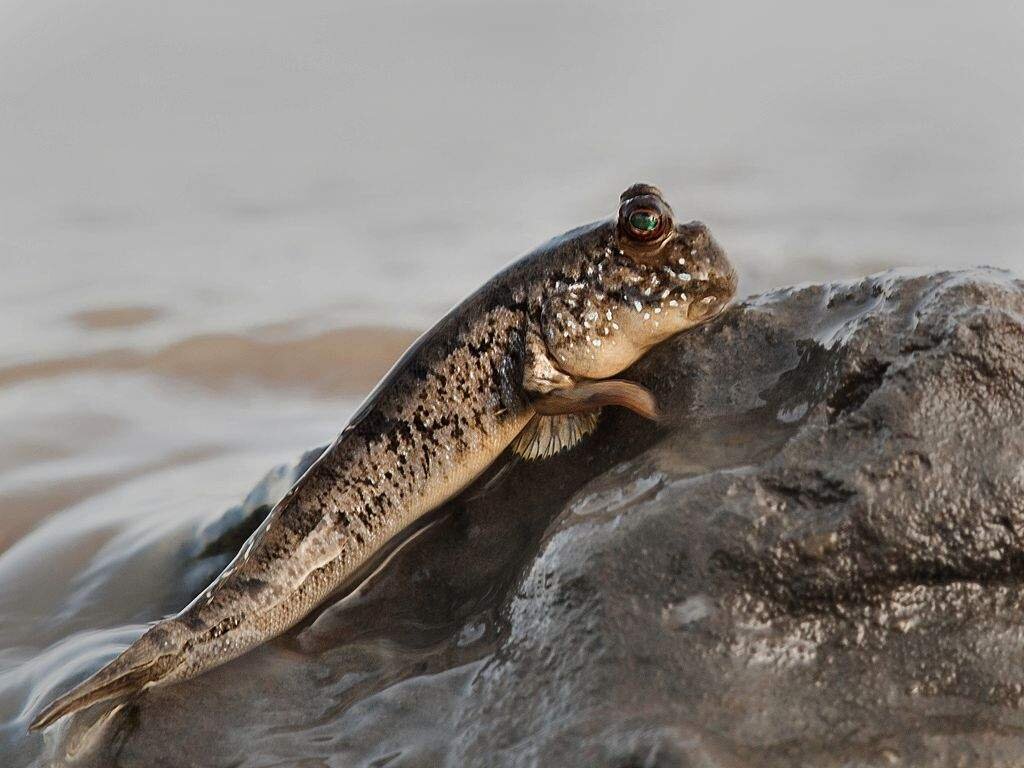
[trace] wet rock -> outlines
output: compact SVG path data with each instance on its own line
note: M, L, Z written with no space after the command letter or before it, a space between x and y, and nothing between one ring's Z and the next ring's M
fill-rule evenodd
M1024 599L1024 285L998 271L921 274L886 273L854 283L790 288L747 300L713 324L658 347L629 374L654 389L668 417L657 430L627 413L609 413L586 445L546 463L518 465L484 493L482 482L451 504L372 581L277 642L189 683L149 692L106 729L97 759L120 765L784 766L1015 765L1024 760Z

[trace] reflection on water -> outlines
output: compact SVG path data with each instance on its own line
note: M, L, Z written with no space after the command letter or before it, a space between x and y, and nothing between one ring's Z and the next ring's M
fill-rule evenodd
M565 228L612 213L619 190L639 177L662 185L681 217L703 218L733 255L746 289L862 273L893 264L1021 266L1024 259L1024 118L1024 9L1010 1L958 8L874 2L841 8L821 4L657 3L641 12L625 3L384 2L363 6L322 2L221 4L49 0L0 6L0 470L0 763L32 762L43 741L22 734L29 715L43 700L100 665L155 618L178 608L208 571L183 571L182 553L269 468L333 438L359 400L415 334L512 257ZM398 738L380 732L358 707L401 706L387 686L425 659L423 647L451 642L446 663L421 674L449 675L452 691L466 682L498 627L476 585L435 584L432 595L462 595L466 603L430 605L407 616L390 596L408 590L409 569L399 568L371 592L238 664L262 666L287 697L312 697L324 707L322 737L337 754L354 755L352 743L374 739L383 760ZM288 755L287 714L254 694L268 755ZM433 723L445 702L424 705L424 760L445 731ZM220 707L224 695L218 670L186 690ZM440 558L457 519L423 535ZM373 634L382 617L405 639L399 652ZM339 733L336 709L368 688L382 692L344 713ZM294 660L320 653L344 656L324 669ZM796 402L783 404L784 422L801 416Z

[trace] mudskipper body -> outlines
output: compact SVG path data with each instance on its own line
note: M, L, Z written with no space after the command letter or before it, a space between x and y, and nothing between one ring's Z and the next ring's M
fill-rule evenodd
M701 222L679 223L658 189L639 183L622 193L617 217L581 227L548 242L506 268L451 311L407 351L333 443L278 504L220 576L179 614L159 622L96 674L45 708L30 726L35 730L95 703L193 677L237 657L295 625L338 588L350 582L394 538L427 513L462 491L509 448L525 458L542 459L571 446L594 430L601 407L622 406L653 419L657 408L650 394L637 384L613 378L659 342L716 316L735 293L736 276L727 258Z

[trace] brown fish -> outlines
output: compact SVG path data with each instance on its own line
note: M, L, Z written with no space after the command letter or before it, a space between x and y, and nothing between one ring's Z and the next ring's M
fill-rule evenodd
M737 288L734 269L703 223L678 223L658 189L638 183L622 194L617 218L584 226L557 237L506 268L459 305L414 344L386 376L328 450L287 493L220 576L179 614L161 621L90 678L47 706L29 727L36 730L94 703L193 677L237 657L294 625L337 589L354 578L406 528L468 486L509 447L527 458L543 458L571 446L595 428L600 407L622 405L650 419L658 415L653 396L637 384L611 379L661 341L712 318L726 306Z

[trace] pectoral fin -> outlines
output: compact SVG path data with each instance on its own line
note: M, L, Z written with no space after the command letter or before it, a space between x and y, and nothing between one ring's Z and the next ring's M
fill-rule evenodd
M658 420L657 403L652 393L642 386L625 380L608 380L583 383L572 387L553 391L533 401L536 413L511 446L517 454L526 459L546 458L573 446L594 430L602 407L614 405L625 407L647 419Z
M625 380L603 380L583 383L570 388L555 390L535 400L532 405L537 413L544 416L593 412L605 406L619 406L624 407L645 418L656 421L659 417L657 403L652 393L641 385Z

